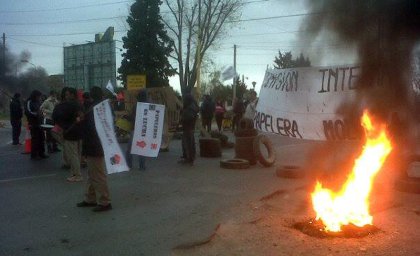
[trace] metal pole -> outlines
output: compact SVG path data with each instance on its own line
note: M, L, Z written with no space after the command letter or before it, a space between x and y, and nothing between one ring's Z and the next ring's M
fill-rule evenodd
M5 38L5 34L4 32L2 37L3 47L3 74L1 75L5 75L6 71L6 47L5 42L6 36Z
M236 43L234 46L234 70L233 85L232 84L233 90L233 100L237 99L236 98Z

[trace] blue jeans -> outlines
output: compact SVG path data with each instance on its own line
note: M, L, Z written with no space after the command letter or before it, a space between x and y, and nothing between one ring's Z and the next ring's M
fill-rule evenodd
M131 169L132 167L132 162L133 156L131 153L131 149L134 136L134 134L135 133L131 132L129 141L127 146L126 155L126 160L127 164ZM146 171L146 164L145 166L146 161L146 157L144 156L138 155L139 161L139 169L144 171L145 169Z

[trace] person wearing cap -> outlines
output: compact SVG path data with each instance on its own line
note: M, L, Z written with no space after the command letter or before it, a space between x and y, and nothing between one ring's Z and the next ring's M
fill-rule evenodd
M20 98L21 95L19 93L15 93L10 103L10 120L12 128L12 137L13 141L12 144L15 145L21 145L19 139L21 131L23 112L21 103Z

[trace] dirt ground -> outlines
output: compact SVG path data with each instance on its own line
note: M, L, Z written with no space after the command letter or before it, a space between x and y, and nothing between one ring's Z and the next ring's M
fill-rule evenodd
M308 236L292 226L298 222L307 221L315 216L310 203L310 194L312 187L304 180L290 180L290 187L278 190L255 201L241 207L232 209L226 213L225 217L215 229L214 233L209 235L207 239L199 240L177 246L173 250L173 255L179 256L192 255L324 255L420 255L420 249L418 231L420 227L420 196L416 194L405 193L396 191L390 183L378 183L371 196L371 212L374 218L374 225L379 231L361 238L343 238L333 237L323 238Z

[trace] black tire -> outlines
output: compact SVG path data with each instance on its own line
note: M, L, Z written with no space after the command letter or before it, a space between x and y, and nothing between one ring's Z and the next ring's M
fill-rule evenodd
M404 192L411 193L420 194L420 178L414 178L404 177L397 180L396 179L395 185L395 189L399 191Z
M253 143L253 148L254 154L256 158L263 166L268 167L272 166L275 162L275 152L271 142L268 138L268 137L262 134L255 137ZM267 157L263 155L260 148L260 144L263 144L266 148L268 152L268 156Z
M220 157L221 155L221 144L219 139L209 138L200 138L199 140L200 152L200 156L203 157Z
M253 146L253 142L255 138L255 136L250 136L252 137L236 137L236 141L234 149L235 151L235 158L244 159L248 160L251 165L255 165L257 163L257 159L254 153Z
M305 173L304 172L299 166L287 165L281 165L283 166L279 166L276 170L276 176L283 178L294 179L300 179L305 177Z
M254 129L254 127L253 120L248 118L243 118L241 119L240 120L238 126L238 131L249 130Z
M258 135L258 131L257 130L253 128L254 129L244 130L236 130L234 133L235 137L247 137L256 136Z
M249 161L244 159L235 158L233 159L229 159L221 160L220 162L220 166L221 168L232 169L246 169L250 167Z

